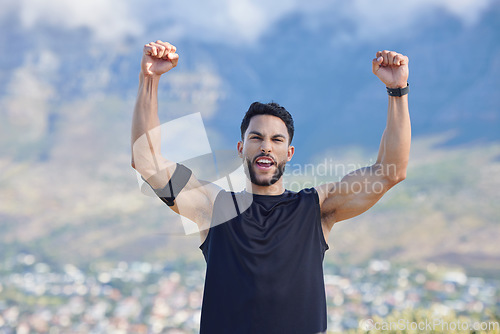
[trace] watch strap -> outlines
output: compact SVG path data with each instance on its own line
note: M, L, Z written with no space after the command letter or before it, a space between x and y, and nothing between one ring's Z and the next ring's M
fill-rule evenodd
M410 89L409 88L409 83L407 83L407 86L403 88L392 88L386 87L388 95L391 96L400 97L409 93Z

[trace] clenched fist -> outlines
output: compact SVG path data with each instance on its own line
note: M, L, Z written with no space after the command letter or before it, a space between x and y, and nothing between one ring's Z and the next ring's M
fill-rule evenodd
M384 50L376 53L376 58L373 59L372 64L372 69L374 74L389 88L403 88L407 86L409 71L408 65L409 61L408 57L393 51Z
M141 65L141 69L144 75L155 75L159 76L167 72L176 66L178 62L179 56L176 52L176 47L167 42L163 42L159 40L155 41L157 42L152 42L144 46L143 55Z

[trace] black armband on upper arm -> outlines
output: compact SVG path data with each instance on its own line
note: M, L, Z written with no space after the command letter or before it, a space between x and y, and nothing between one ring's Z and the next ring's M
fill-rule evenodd
M169 181L165 187L160 189L155 189L151 187L152 189L159 198L169 206L173 206L175 199L186 185L188 182L192 174L191 170L185 166L177 163L176 168L174 172Z

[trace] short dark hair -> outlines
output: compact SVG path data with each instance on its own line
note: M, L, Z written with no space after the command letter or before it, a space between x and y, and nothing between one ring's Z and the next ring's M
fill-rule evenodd
M289 136L289 145L293 139L294 131L294 124L293 119L291 115L285 108L274 102L264 104L260 102L253 102L250 106L243 119L240 127L242 140L244 139L244 135L249 125L250 121L253 116L260 115L271 115L280 118L285 124L287 128Z

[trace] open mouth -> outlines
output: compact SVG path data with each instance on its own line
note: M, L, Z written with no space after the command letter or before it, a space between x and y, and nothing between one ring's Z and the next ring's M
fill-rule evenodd
M259 168L264 169L268 169L274 165L274 161L272 158L268 157L258 157L255 162L255 163Z

